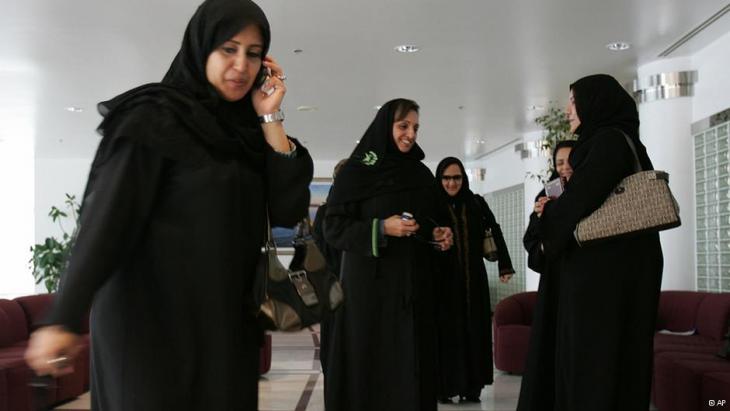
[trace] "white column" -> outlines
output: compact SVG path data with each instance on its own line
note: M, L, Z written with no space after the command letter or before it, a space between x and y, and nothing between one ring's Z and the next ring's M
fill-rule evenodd
M641 123L640 132L641 139L646 147L655 169L667 171L670 176L670 187L680 207L682 226L671 230L660 233L664 257L664 267L662 289L681 290L696 290L695 249L695 220L693 168L693 146L691 134L692 112L692 97L676 97L639 103L639 111ZM639 67L638 78L640 82L656 74L692 71L691 58L679 58L653 62ZM702 81L701 72L698 81Z

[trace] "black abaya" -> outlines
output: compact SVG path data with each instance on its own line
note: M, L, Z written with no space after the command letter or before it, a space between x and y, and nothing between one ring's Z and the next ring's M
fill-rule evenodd
M647 171L652 165L638 137L638 114L633 100L613 78L601 74L581 79L572 86L581 125L577 131L580 137L569 158L574 172L562 195L546 204L540 223L545 253L549 260L558 259L560 273L556 331L555 409L563 411L583 410L648 410L651 378L654 328L662 274L663 260L658 233L651 233L580 247L574 241L573 232L578 222L599 207L608 195L623 178L633 173L634 156L626 140L626 134L634 141L642 167Z
M82 205L79 230L50 321L75 332L93 299L91 326L91 390L93 411L164 410L257 410L258 355L263 333L256 324L250 291L265 232L266 206L273 225L292 226L307 214L313 160L301 145L288 155L274 152L266 143L249 95L236 102L223 101L206 79L205 64L210 52L250 23L261 29L264 56L270 39L267 20L260 8L249 0L207 0L190 20L182 47L163 82L137 87L99 106L104 119L99 129L103 137L92 165Z
M492 328L492 318L488 279L483 257L483 241L485 229L491 229L498 251L499 275L513 274L514 270L501 229L492 212L483 198L470 190L463 164L456 158L450 157L441 161L437 168L437 189L448 202L447 211L454 234L454 247L440 259L439 272L439 282L442 292L438 321L439 337L439 398L460 396L472 399L478 398L483 387L493 383ZM463 178L460 190L455 197L448 196L441 184L441 177L445 169L452 164L458 164Z
M324 229L326 242L342 252L341 273L345 302L335 313L330 332L325 389L325 406L328 411L436 411L436 379L436 283L433 258L436 252L430 243L433 229L442 218L443 207L433 188L433 175L421 161L425 155L416 143L404 154L394 144L392 130L398 112L418 111L415 102L397 98L383 105L346 163L339 172L328 200ZM385 236L383 225L385 219L404 212L410 212L420 227L416 235L407 237Z
M249 169L243 160L234 156L225 156L193 166L182 160L164 157L151 148L120 137L104 164L93 164L85 195L78 236L52 321L73 329L94 296L91 325L92 345L92 410L197 410L201 409L248 410L257 408L258 350L262 336L246 303L265 228L264 202L268 201L272 224L290 226L303 216L308 205L308 184L312 171L311 159L303 147L297 147L297 158L287 158L270 150L265 153L267 168L262 174ZM268 198L251 194L269 192Z

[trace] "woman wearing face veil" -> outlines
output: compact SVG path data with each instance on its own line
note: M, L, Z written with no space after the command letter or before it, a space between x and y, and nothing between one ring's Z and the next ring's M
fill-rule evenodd
M309 200L308 186L312 173L312 161L306 149L287 137L281 121L275 119L285 93L282 68L267 54L270 38L268 21L259 6L248 0L207 0L198 9L187 27L181 48L162 82L138 87L98 106L104 118L99 129L103 137L92 166L84 198L78 238L48 325L34 334L26 357L37 373L58 375L67 370L51 366L55 358L74 356L81 322L93 299L91 322L92 348L91 392L93 410L257 410L258 353L262 335L253 318L253 307L246 303L265 232L266 205L273 225L292 226L306 214ZM263 64L272 71L262 90L254 82Z
M438 227L441 207L433 189L434 179L429 169L421 162L425 155L415 141L418 128L418 106L411 100L395 99L382 106L347 162L339 172L329 197L324 227L326 241L337 249L342 250L341 273L346 302L336 311L331 325L327 380L325 387L325 406L328 411L413 411L436 410L436 324L437 286L433 264L436 249L445 250L451 246L451 229ZM403 212L409 213L412 218L402 219Z
M634 172L634 157L626 136L634 143L643 170L651 170L652 164L639 137L639 120L635 102L614 78L606 75L593 75L579 80L572 85L568 112L571 128L580 136L570 158L573 174L560 197L545 203L540 225L545 253L551 264L558 259L560 273L556 336L555 409L560 411L585 410L645 410L649 408L654 327L660 288L663 260L658 233L650 233L579 247L574 240L573 232L578 222L598 208L621 180Z
M555 332L559 299L559 285L560 275L559 264L546 261L542 246L542 236L540 230L540 219L546 199L546 193L544 189L536 196L534 212L530 216L530 222L523 238L523 244L528 254L528 267L541 274L536 305L533 314L526 368L522 378L518 407L518 411L529 411L552 410L555 399ZM564 184L568 182L573 172L568 160L569 155L576 142L572 140L558 142L553 152L552 163L554 167L549 180L561 178Z
M450 224L454 229L454 248L442 259L439 269L443 300L439 314L439 398L442 403L452 403L451 397L459 396L460 401L479 402L481 390L493 382L492 339L491 309L488 280L483 258L483 240L486 229L491 229L498 249L499 278L505 284L515 272L499 225L484 199L470 190L463 164L457 158L447 157L440 162L436 169L437 190L448 205L446 211L450 218Z

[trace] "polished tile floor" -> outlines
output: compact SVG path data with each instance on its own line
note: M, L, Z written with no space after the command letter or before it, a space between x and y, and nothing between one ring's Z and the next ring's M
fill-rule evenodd
M323 411L323 382L318 355L319 335L317 328L297 333L273 333L272 369L262 377L259 387L260 392L259 411ZM515 411L521 381L520 377L502 373L498 371L495 375L495 383L482 391L481 404L439 405L439 410L473 411L478 410L501 411ZM59 410L89 410L89 393L74 401L57 408Z

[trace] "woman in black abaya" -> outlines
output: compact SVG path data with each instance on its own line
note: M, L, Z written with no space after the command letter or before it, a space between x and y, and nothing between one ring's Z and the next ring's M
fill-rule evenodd
M457 158L447 157L440 162L436 171L437 189L447 205L446 211L454 231L454 246L451 252L442 259L439 272L442 286L442 302L439 314L439 396L441 403L451 403L451 397L458 396L460 401L480 402L480 393L484 386L492 384L493 378L491 305L488 280L483 258L483 240L486 229L491 229L498 251L499 279L506 284L515 272L499 225L484 199L471 191L463 164Z
M554 411L555 391L555 331L557 320L557 310L559 299L559 287L560 273L558 264L548 262L542 249L542 236L540 232L540 219L546 199L544 189L535 198L534 212L530 216L530 221L523 238L523 243L528 255L528 267L541 274L539 283L537 300L533 313L526 367L522 379L517 411ZM565 185L573 172L568 160L569 155L576 143L574 140L560 141L553 150L552 163L554 167L550 177L551 181L559 177Z
M441 205L433 189L434 177L421 161L425 155L415 141L419 125L418 106L411 100L395 99L382 106L347 162L339 172L328 200L328 207L324 225L325 241L342 252L341 273L346 302L336 311L331 325L325 389L325 406L328 411L436 411L436 329L437 281L433 267L434 247L444 250L451 246L451 229L439 227ZM403 212L411 213L412 219L401 218Z
M652 164L639 137L639 120L635 102L616 80L606 75L594 75L583 78L572 84L568 112L571 128L580 136L570 158L573 174L560 197L545 204L540 221L540 226L546 258L551 262L558 260L560 273L556 336L555 409L562 411L646 410L649 406L654 328L660 288L663 260L658 233L648 233L581 247L575 243L573 232L578 222L598 208L621 180L634 172L635 157L626 139L633 141L643 170L652 170Z
M26 357L37 373L59 375L69 370L54 365L75 354L80 324L93 299L91 324L92 352L91 389L92 410L257 410L258 356L262 333L254 320L252 304L246 304L265 231L266 206L273 225L292 226L306 214L309 200L308 186L312 173L312 161L306 149L287 137L278 114L285 91L282 68L267 54L270 41L269 25L263 11L249 0L208 0L199 7L187 28L180 51L162 82L138 87L98 106L104 118L99 130L103 137L92 166L84 197L79 232L49 322L33 335ZM272 72L261 88L254 83L264 66Z

